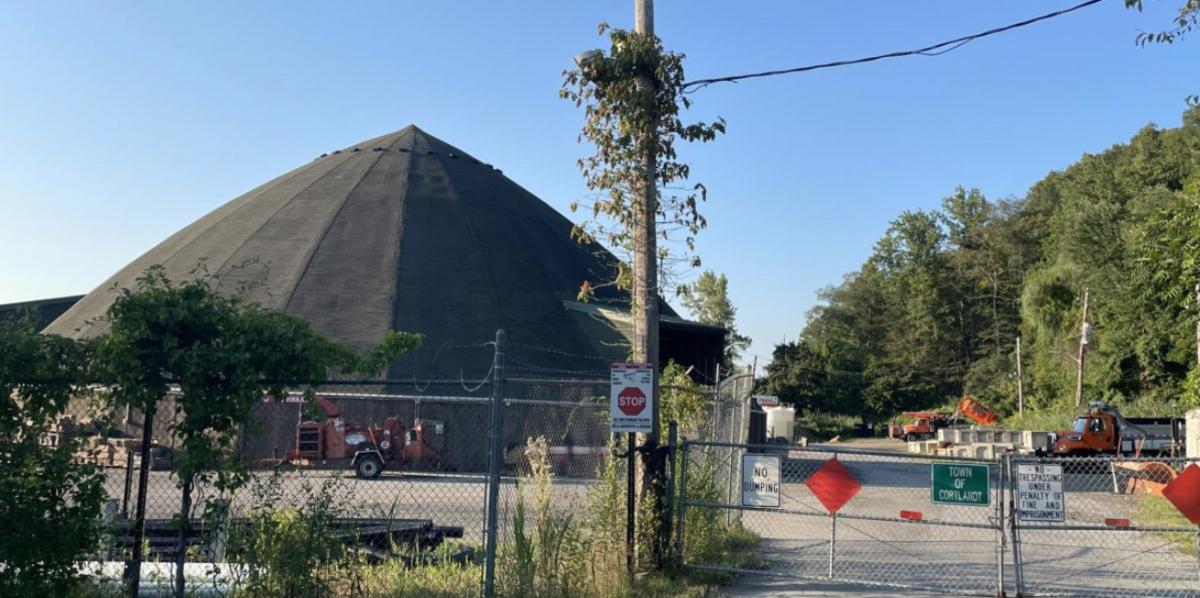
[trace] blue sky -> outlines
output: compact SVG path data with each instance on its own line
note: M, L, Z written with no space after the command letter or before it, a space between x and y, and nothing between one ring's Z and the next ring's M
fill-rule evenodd
M581 50L602 46L595 25L633 26L631 0L488 2L326 2L209 0L204 2L26 2L7 5L0 32L0 303L83 293L175 231L226 201L323 153L413 124L489 162L563 212L586 192L574 161L586 151L575 142L583 114L557 97L562 71ZM1140 48L1133 42L1138 31L1165 27L1182 0L1151 0L1141 15L1111 0L1071 15L967 45L945 56L912 58L707 88L694 95L693 119L726 118L729 132L715 144L685 148L682 157L711 194L698 249L706 267L728 274L742 331L756 339L751 353L768 357L774 343L797 335L818 290L860 266L891 219L904 209L933 208L958 185L980 188L990 199L1021 195L1045 174L1127 138L1147 123L1178 126L1186 95L1199 93L1197 41ZM689 78L729 75L914 48L1074 5L1074 0L657 1L656 25L668 48L686 53Z

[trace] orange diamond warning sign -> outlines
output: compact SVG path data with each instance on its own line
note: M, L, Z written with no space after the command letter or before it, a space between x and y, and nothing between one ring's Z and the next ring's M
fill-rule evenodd
M1193 463L1186 468L1182 473L1163 488L1162 495L1169 501L1193 524L1200 525L1200 467Z
M835 514L861 490L861 486L857 479L834 457L805 480L805 484L813 494L826 508L830 514Z

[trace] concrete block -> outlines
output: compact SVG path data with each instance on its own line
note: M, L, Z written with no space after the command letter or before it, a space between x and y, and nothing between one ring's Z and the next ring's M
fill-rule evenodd
M954 437L955 430L946 428L944 428L937 431L937 440L944 442L955 442Z
M1023 431L1019 443L1023 448L1034 449L1047 447L1046 446L1048 440L1049 432Z
M979 459L989 459L993 458L994 454L992 445L988 444L977 444L972 446L973 452L972 457Z

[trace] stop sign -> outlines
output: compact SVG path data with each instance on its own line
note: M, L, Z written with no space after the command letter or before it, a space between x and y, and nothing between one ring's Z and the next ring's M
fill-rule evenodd
M618 407L626 416L635 416L641 413L645 408L647 404L646 395L638 388L632 386L621 391L618 396Z

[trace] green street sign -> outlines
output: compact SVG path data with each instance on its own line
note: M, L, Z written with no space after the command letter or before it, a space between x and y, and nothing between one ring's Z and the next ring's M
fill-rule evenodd
M931 463L931 502L938 504L950 504L976 506L990 506L990 477L989 466L984 465L949 463Z

